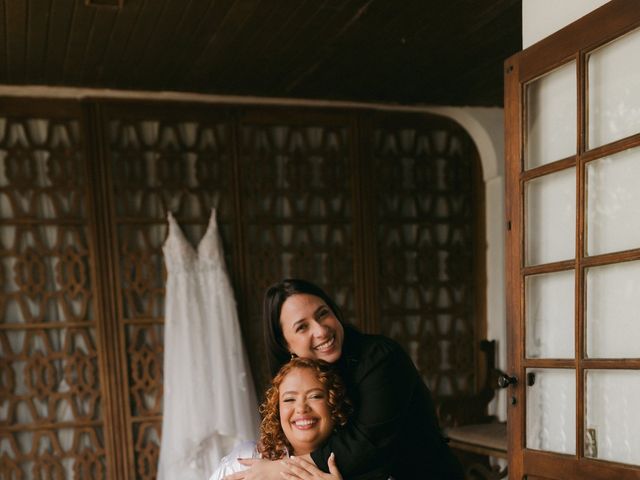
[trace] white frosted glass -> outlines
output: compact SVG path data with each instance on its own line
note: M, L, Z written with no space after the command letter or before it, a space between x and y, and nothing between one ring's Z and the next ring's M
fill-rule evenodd
M526 191L526 250L525 254L527 265L533 265L575 258L575 222L576 217L575 168L571 168L528 181L525 187Z
M531 374L535 375L535 383L531 386L527 386L526 417L527 430L526 435L526 448L569 454L575 454L576 448L575 434L576 430L576 408L575 371L568 369L527 369L527 376Z
M591 358L640 358L640 260L590 268L586 272L586 333L587 355Z
M575 60L526 85L527 87L527 105L526 168L529 169L571 156L576 154L577 111L576 68Z
M640 91L638 87L640 83L640 63L638 59L640 48L640 30L636 30L592 52L588 58L588 117L589 148L594 148L640 132Z
M528 358L574 358L574 329L575 281L574 270L543 274L526 277L526 314L526 354Z
M586 373L585 428L585 456L600 459L636 465L640 465L640 411L637 404L640 397L640 372L635 370L591 370Z
M636 248L640 248L640 217L638 207L640 203L640 189L637 185L640 181L640 148L634 148L615 155L587 163L587 249L588 255L593 255Z

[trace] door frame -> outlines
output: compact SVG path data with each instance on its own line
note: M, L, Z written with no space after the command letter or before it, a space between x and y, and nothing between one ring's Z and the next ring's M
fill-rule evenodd
M507 304L508 372L520 381L508 387L508 442L510 478L519 480L525 476L530 479L624 479L640 478L640 468L613 462L585 458L582 432L584 412L584 369L589 368L613 367L612 360L586 359L583 331L584 270L586 266L640 258L640 249L584 259L584 167L586 162L640 144L640 133L592 150L587 150L586 131L586 55L591 51L640 26L640 9L636 0L613 0L543 40L509 58L505 63L505 124L506 236L505 255ZM576 260L524 268L524 183L527 179L572 166L577 169ZM525 172L524 167L526 84L564 64L575 58L577 69L577 138L576 155ZM524 310L524 275L557 270L561 268L575 268L576 278L575 358L570 360L525 359ZM525 449L526 367L568 367L576 370L576 455L565 455ZM640 370L640 360L620 360L617 365Z

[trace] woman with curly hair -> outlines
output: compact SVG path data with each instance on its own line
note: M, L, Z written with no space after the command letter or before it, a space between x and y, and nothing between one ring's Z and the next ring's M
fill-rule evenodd
M354 410L347 424L334 432L317 448L297 459L314 465L324 472L329 471L328 460L335 454L334 460L343 476L351 480L386 480L390 477L400 480L428 479L433 480L463 480L462 467L447 445L439 427L431 393L409 356L398 343L385 336L364 334L345 321L336 303L319 286L301 279L286 279L271 286L265 293L263 311L266 349L270 367L273 373L292 356L325 361L335 367L344 381ZM224 480L281 480L283 460L243 459L241 463L251 468L240 473L230 475Z
M317 448L330 436L333 431L345 425L351 409L344 385L340 377L327 363L320 360L293 358L281 368L273 379L260 408L262 419L258 444L248 442L236 447L230 454L223 458L220 465L209 480L219 480L232 473L241 471L246 468L236 461L240 457L262 458L271 460L290 459L283 462L282 477L286 479L317 479L338 480L342 479L335 465L335 460L330 460L330 474L323 473L313 464L300 459L288 457L305 455Z

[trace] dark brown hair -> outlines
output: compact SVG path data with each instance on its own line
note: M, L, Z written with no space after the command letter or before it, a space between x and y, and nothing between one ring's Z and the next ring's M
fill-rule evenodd
M284 338L280 321L282 307L287 298L296 294L309 294L320 298L326 303L342 326L347 326L339 308L331 298L318 286L306 280L287 278L269 287L265 293L263 303L263 322L265 349L271 375L275 375L281 367L289 360L291 356Z

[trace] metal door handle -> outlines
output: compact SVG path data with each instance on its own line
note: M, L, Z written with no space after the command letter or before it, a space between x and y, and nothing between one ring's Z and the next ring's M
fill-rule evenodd
M518 381L517 377L513 376L510 376L506 374L503 374L498 377L498 386L501 388L506 388L510 385L515 385L519 382Z

